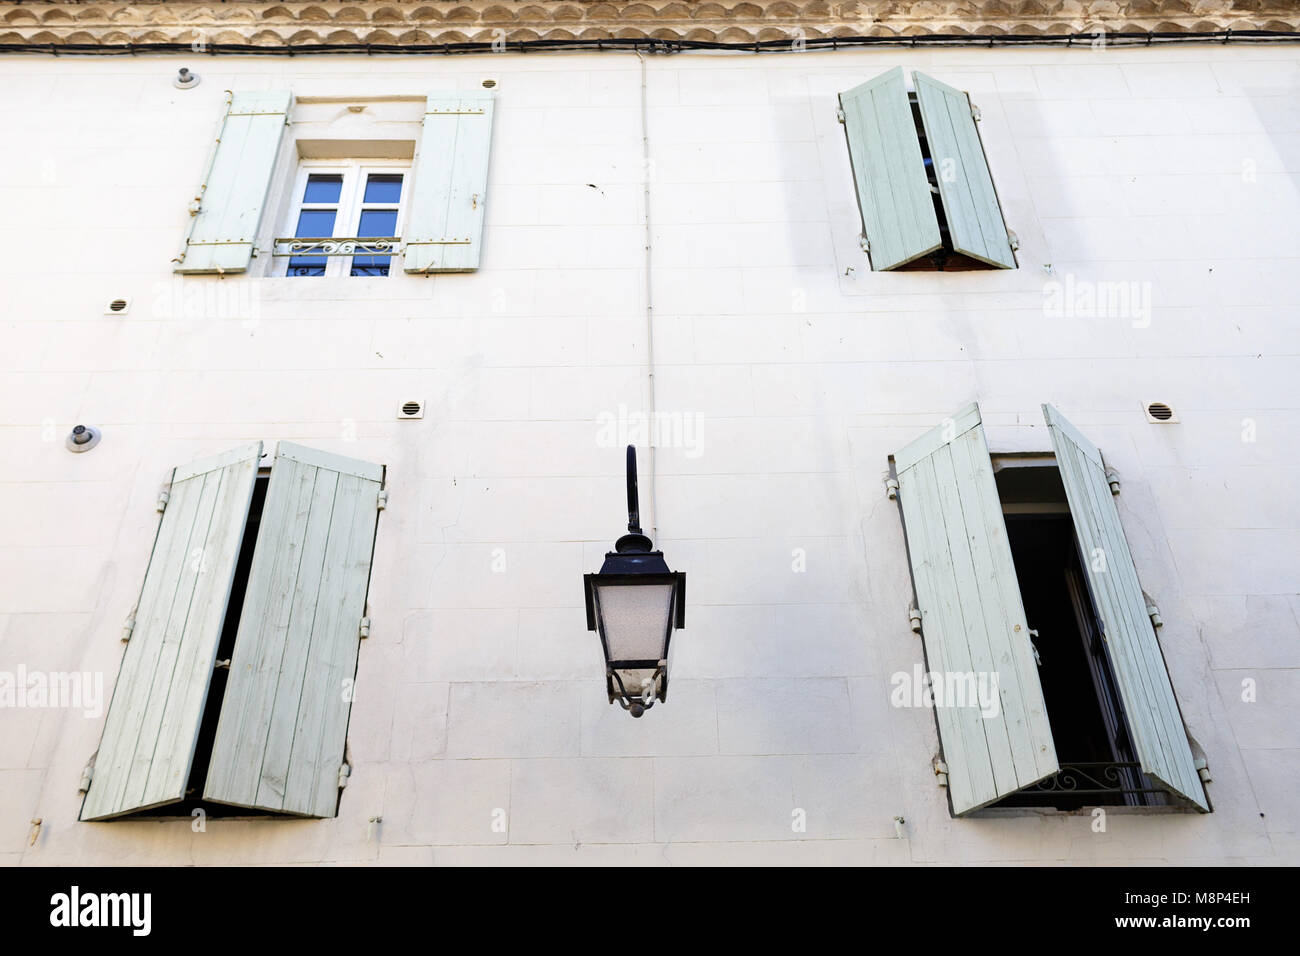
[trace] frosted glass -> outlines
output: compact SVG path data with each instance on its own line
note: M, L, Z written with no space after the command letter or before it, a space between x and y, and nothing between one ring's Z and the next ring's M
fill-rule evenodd
M671 616L673 583L658 585L597 585L597 592L605 638L611 660L658 660L662 657Z

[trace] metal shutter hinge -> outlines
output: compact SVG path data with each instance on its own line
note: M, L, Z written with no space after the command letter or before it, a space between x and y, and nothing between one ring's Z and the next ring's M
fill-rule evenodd
M93 761L83 769L78 787L78 793L85 794L89 789L93 776Z
M982 116L980 109L976 105L972 103L971 106L971 115L973 119L977 122L981 120Z
M836 113L837 121L843 125L846 121L846 117L845 113L842 109L838 109Z
M131 638L136 623L136 619L133 612L126 620L124 624L121 639L122 643L127 643Z
M948 784L948 768L945 762L936 755L932 760L932 767L937 779L937 782L940 787L946 787Z
M1040 667L1042 666L1040 651L1039 652L1033 639L1039 637L1039 633L1036 629L1031 629L1027 632L1031 639L1030 641L1031 649L1036 665Z
M1113 471L1107 471L1106 478L1111 492L1114 497L1120 494L1120 480L1118 474Z
M233 659L226 659L224 660L218 660L214 662L214 669L220 669L229 670Z
M346 788L350 774L350 765L344 762L340 767L338 773L338 787L341 789Z
M860 248L865 252L870 252L870 244L869 239L865 236L860 236Z
M921 626L922 614L914 603L909 606L909 623L912 631L919 634L921 631Z
M377 497L377 509L382 511L386 509L389 496L388 490L379 490Z
M371 619L368 617L364 617L360 619L359 628L359 637L362 639L367 639L370 635Z
M1194 766L1200 779L1204 783L1212 782L1212 777L1208 767L1208 759L1203 757L1197 757L1194 761Z
M1014 251L1019 250L1020 246L1020 242L1018 236L1014 230L1007 229L1007 236L1010 248Z
M1159 628L1163 626L1163 620L1161 616L1160 610L1153 600L1148 596L1144 594L1145 608L1147 614L1151 621L1154 628Z
M169 501L170 495L168 490L166 488L160 492L156 506L156 511L160 513L164 512Z
M891 500L896 500L898 496L899 484L897 480L891 477L886 480L885 483L887 498Z

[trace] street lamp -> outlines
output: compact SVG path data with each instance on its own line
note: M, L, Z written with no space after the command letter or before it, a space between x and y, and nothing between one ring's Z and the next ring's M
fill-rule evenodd
M610 704L616 702L637 719L657 700L666 701L670 637L674 628L684 628L685 606L685 573L669 571L661 552L653 549L653 544L640 528L635 445L627 446L628 533L617 539L613 551L606 554L600 573L584 575L587 627L599 634L606 664L607 691Z

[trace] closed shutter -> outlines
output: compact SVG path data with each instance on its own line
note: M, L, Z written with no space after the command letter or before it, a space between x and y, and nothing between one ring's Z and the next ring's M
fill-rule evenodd
M999 203L967 94L937 81L922 73L914 72L913 77L923 125L953 248L957 252L1002 268L1016 267Z
M197 207L181 258L174 271L181 274L245 272L251 261L291 101L290 92L233 93L208 173L196 199Z
M272 470L204 794L215 802L316 817L335 816L348 720L376 528L378 496L383 476L382 467L281 441Z
M873 271L891 270L941 247L940 232L902 70L897 68L839 95L859 206Z
M111 702L91 783L80 814L82 820L99 820L183 800L214 664L261 452L260 442L175 469Z
M407 219L403 269L409 273L476 271L480 263L494 100L491 92L481 90L428 95L422 134L415 162L413 192Z
M909 554L921 620L928 671L955 680L966 674L996 675L999 705L996 716L986 716L978 705L935 707L954 814L960 815L990 803L1055 773L1059 768L978 405L972 404L898 453L895 459Z
M1043 415L1049 427L1091 593L1141 769L1155 781L1205 811L1209 810L1156 633L1146 610L1146 604L1098 449L1051 405L1043 405Z

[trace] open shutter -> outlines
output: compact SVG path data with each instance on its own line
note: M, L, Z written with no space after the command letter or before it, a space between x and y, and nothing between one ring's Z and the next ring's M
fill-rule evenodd
M373 550L382 467L281 441L272 471L203 796L216 802L315 817L335 816L348 720Z
M977 701L966 706L935 707L954 814L960 815L990 803L1055 773L1059 768L978 405L972 404L895 455L899 490L929 672L945 675L996 675L999 704L996 716L985 717Z
M115 688L95 764L94 775L80 814L82 820L98 820L183 800L212 673L261 452L260 442L175 469Z
M413 192L407 220L404 268L407 273L476 271L480 263L494 96L485 90L429 94L414 174Z
M1098 449L1050 404L1042 407L1053 443L1087 577L1141 769L1161 785L1208 812L1208 807L1159 642L1146 609L1146 603Z
M873 271L891 270L941 247L940 231L901 68L896 68L839 95L859 206Z
M290 92L233 93L208 172L192 208L196 208L184 249L174 271L181 274L245 272L251 260L291 100Z
M996 266L1014 269L1016 265L1009 242L1007 230L967 94L915 71L913 79L930 154L933 161L942 203L953 247L957 252Z

